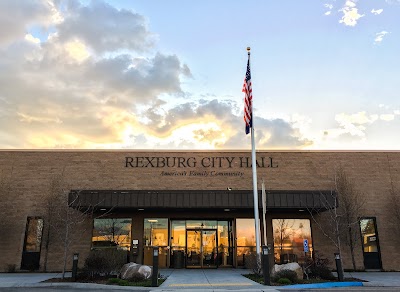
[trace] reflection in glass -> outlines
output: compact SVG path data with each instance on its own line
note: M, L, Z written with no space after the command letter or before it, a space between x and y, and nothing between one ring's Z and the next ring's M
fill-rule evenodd
M187 267L216 267L217 261L217 234L216 230L203 230L200 229L196 230L187 230L187 254L186 263Z
M27 226L25 244L24 251L29 252L40 252L42 236L43 226L43 219L39 218L32 217L28 217L27 220Z
M146 246L167 246L168 244L168 219L166 218L148 218L144 219L144 241Z
M236 227L237 249L237 262L238 266L245 266L245 257L256 251L255 250L256 243L255 240L255 219L236 219Z
M310 220L308 219L272 219L274 242L274 254L276 263L281 264L292 262L304 263L305 257L312 257L312 242ZM309 253L304 252L304 239L308 239Z
M375 228L374 219L370 218L366 219L361 219L360 221L360 225L363 242L363 248L364 252L378 252L377 238Z
M144 250L144 264L148 265L152 265L153 259L153 246L159 246L159 267L163 268L168 266L167 262L169 250L168 245L168 218L144 218L144 241L145 245Z
M215 220L186 220L186 228L189 229L195 229L199 228L210 229L216 229L217 227L217 221Z
M94 219L94 225L92 237L92 248L94 249L116 247L117 249L130 250L131 234L131 218L100 218L98 219Z
M221 266L232 266L233 264L232 243L232 222L230 221L218 221L218 265Z

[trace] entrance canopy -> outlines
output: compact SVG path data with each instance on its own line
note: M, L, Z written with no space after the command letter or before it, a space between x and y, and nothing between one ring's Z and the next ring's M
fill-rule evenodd
M87 207L100 208L127 208L178 209L182 208L189 209L206 209L220 208L243 209L253 208L253 190L72 190L69 195L69 202L72 207L87 208ZM331 191L321 191L317 190L303 191L280 191L267 191L266 205L268 210L293 210L306 209L316 211L321 211L334 208L336 207L336 193ZM259 207L262 207L261 191L259 193Z

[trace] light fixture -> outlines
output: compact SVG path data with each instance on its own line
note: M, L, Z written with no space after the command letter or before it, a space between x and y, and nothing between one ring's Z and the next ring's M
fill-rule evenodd
M139 208L138 211L143 211L144 209L143 208Z
M106 209L105 208L101 208L100 211L106 211Z
M224 209L225 212L229 212L231 210L229 209Z
M299 209L300 212L304 212L306 210L302 209Z
M148 222L152 223L156 223L159 221L156 219L148 219Z
M227 190L230 191L233 189L231 187L227 187Z

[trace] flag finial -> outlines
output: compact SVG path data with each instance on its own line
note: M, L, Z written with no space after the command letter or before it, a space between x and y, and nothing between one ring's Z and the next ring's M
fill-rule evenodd
M247 48L248 55L250 55L250 51L251 49L252 48L248 47Z

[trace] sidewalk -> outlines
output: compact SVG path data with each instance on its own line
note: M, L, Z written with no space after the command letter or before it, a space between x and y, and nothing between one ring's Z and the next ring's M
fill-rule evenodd
M176 291L183 292L196 290L199 291L228 291L232 292L237 291L279 291L276 289L289 288L292 286L265 286L254 282L241 275L249 272L248 270L238 269L164 269L160 270L161 275L169 277L160 287L129 287L84 283L42 283L44 280L56 277L61 277L61 273L0 273L0 288L23 287L51 287L56 288L67 287L77 289L116 290L131 290L156 291ZM362 283L363 286L374 287L399 287L400 291L400 272L355 272L353 273L345 273L345 277L352 277L367 281ZM297 285L296 289L309 288L305 286ZM312 287L313 288L329 288L323 285ZM348 282L347 286L354 285L354 282ZM347 285L344 282L340 285Z

